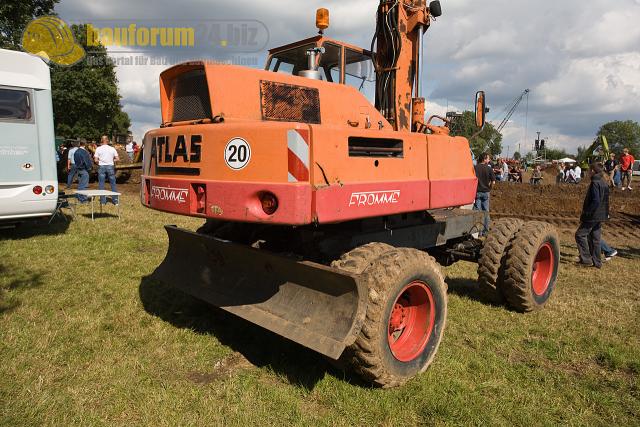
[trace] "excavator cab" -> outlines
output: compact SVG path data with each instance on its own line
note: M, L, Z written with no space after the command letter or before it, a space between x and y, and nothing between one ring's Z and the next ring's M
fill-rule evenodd
M311 78L337 84L346 84L354 87L372 101L374 96L375 88L375 71L371 52L358 47L330 39L321 35L270 50L264 70L280 73Z

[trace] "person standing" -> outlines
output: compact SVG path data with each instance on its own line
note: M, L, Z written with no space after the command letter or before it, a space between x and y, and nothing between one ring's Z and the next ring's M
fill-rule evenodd
M602 264L601 257L601 223L609 219L609 187L605 182L603 176L603 167L601 163L593 163L590 167L591 182L584 201L582 213L580 219L580 225L575 234L575 238L579 253L579 265L601 268Z
M78 142L73 142L72 147L68 150L67 157L67 184L66 189L70 189L77 172L75 164L75 160L74 156L76 151L78 150L79 144Z
M565 178L564 173L564 167L563 163L559 163L557 166L556 183L558 185L564 182Z
M496 180L493 170L490 164L490 156L487 152L481 155L479 163L475 167L475 172L478 182L476 197L473 210L476 210L485 212L484 225L484 229L481 235L485 235L488 234L490 217L489 215L490 205L490 192Z
M609 159L604 163L604 167L605 171L609 177L610 183L610 184L613 188L615 185L615 176L619 163L616 159L615 153L611 153Z
M98 175L99 189L104 191L105 181L108 177L111 187L111 191L117 192L115 169L115 163L119 161L119 158L116 149L109 145L109 138L106 136L102 136L101 141L101 145L96 149L94 157L99 166ZM111 202L115 205L119 204L117 196L111 198ZM106 204L106 197L101 195L100 202L102 205Z
M530 180L531 185L539 185L540 183L544 178L541 169L540 165L537 165L534 171Z
M509 166L507 162L508 161L503 161L502 166L502 181L505 182L509 181Z
M581 169L578 165L574 165L569 171L567 177L567 182L570 183L578 184L581 180Z
M582 180L582 171L581 167L577 164L576 164L573 170L575 182L578 183Z
M492 166L490 162L489 165L492 168L496 182L503 182L502 169L502 160L498 159L495 165Z
M78 149L74 153L74 161L78 176L78 190L84 190L88 188L90 173L93 167L93 162L89 153L86 149L86 142L80 141ZM80 203L86 203L88 200L86 196L82 195L78 195L77 198Z
M620 159L621 182L622 190L624 191L627 189L632 191L631 184L633 173L633 167L635 160L633 156L629 152L628 148L623 148L623 154ZM627 184L625 188L625 180Z
M130 134L127 138L127 142L125 148L125 150L127 154L131 161L133 161L135 152L134 147L133 137Z

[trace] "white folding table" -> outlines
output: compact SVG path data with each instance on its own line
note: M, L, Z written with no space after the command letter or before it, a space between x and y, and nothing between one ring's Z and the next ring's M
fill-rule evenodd
M108 197L112 197L116 196L120 199L121 193L104 190L75 190L74 193L78 195L82 195L87 197L90 201L91 207L91 217L94 222L94 200L96 197L100 197L104 196ZM120 201L116 206L118 219L120 219ZM100 213L102 213L102 204L100 204Z

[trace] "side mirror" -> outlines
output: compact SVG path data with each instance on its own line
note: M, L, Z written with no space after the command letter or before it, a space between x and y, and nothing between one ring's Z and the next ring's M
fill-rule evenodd
M433 0L429 5L429 12L431 16L436 18L442 15L442 11L440 1L438 0Z
M484 127L486 120L486 106L485 91L480 91L476 93L475 110L475 115L476 127L481 129Z

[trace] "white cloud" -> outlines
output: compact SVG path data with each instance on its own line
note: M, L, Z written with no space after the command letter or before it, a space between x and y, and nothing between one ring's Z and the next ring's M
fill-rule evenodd
M593 104L597 105L599 110L605 113L625 113L631 111L638 112L640 108L637 101L640 94L640 51L599 57L590 57L571 60L566 63L555 78L538 86L537 93L545 105L552 105L556 108L576 108L580 110L593 110Z
M564 49L572 54L585 55L592 55L596 54L603 55L630 51L636 49L640 43L640 7L629 4L627 7L609 11L599 16L592 14L585 19L580 20L574 27L569 30L564 43Z

